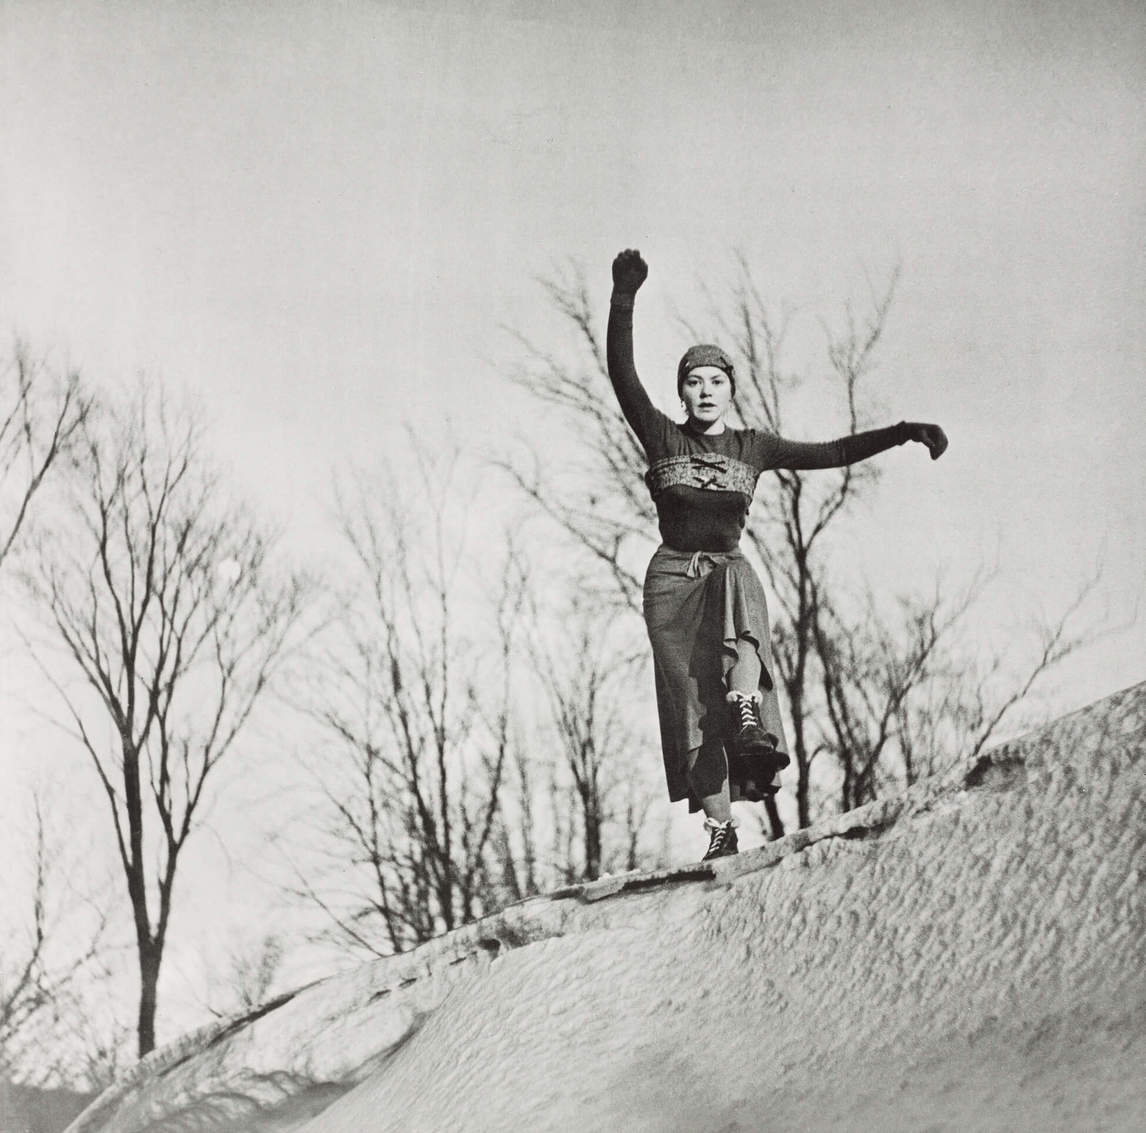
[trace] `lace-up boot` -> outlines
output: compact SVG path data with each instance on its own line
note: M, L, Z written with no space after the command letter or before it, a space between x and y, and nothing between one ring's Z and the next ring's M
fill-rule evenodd
M727 695L727 700L733 710L735 732L732 745L736 751L744 752L769 749L775 750L774 736L764 730L760 719L757 696L731 690Z
M730 819L722 823L707 817L703 826L710 832L710 841L708 849L702 860L708 860L738 854L738 844L734 821Z
M735 734L730 745L732 751L748 757L757 757L762 766L770 767L772 773L781 770L789 765L790 760L785 754L777 750L775 735L764 730L759 715L759 697L735 691L728 693L727 699L735 714Z
M775 794L779 788L776 779L778 772L790 764L789 757L776 749L776 737L764 730L760 718L758 697L735 691L729 693L727 699L733 710L735 733L728 745L730 775L740 785L741 797L747 801L761 801L766 797Z

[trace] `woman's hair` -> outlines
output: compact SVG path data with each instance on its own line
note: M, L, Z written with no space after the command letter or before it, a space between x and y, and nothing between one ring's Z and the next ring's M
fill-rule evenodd
M703 366L715 366L723 370L728 376L732 389L733 396L735 396L735 376L733 363L729 357L720 347L709 344L697 344L689 348L680 359L677 371L677 392L681 394L684 380L692 369Z

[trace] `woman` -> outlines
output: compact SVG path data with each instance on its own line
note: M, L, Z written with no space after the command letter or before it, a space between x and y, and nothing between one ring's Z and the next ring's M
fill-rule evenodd
M789 763L777 697L765 598L759 578L737 547L758 477L763 471L833 468L855 463L909 440L926 444L934 460L947 448L946 436L937 425L905 422L823 443L796 443L755 429L733 429L724 422L735 394L735 369L720 347L699 344L686 351L677 369L677 388L687 420L679 425L653 407L633 365L632 316L635 295L649 271L637 250L625 250L615 258L607 343L608 371L622 410L649 458L646 480L657 510L662 543L649 564L644 587L644 614L652 647L664 763L670 800L688 799L691 812L702 808L711 840L704 860L737 853L737 839L729 803L741 799L756 801L776 791L775 775Z

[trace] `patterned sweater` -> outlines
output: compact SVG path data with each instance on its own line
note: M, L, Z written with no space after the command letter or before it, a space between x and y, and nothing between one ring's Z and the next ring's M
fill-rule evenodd
M687 424L678 424L654 407L639 379L633 362L632 297L613 295L607 331L608 372L623 414L643 447L650 465L646 478L657 512L662 539L667 546L680 551L730 551L736 549L760 473L774 469L805 470L840 467L861 461L908 440L904 423L819 443L794 442L760 430L725 428L721 434L703 434Z

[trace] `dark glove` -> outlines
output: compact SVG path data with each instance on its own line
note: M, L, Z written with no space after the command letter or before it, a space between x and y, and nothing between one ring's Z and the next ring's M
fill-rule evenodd
M614 292L619 294L634 295L647 278L648 267L637 249L626 249L618 254L613 261L612 270Z
M903 426L906 434L906 439L926 445L933 460L939 459L948 446L948 441L944 432L938 425L926 423L910 422L904 422Z

